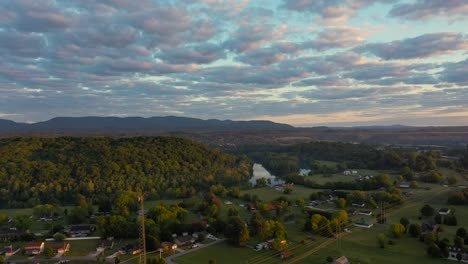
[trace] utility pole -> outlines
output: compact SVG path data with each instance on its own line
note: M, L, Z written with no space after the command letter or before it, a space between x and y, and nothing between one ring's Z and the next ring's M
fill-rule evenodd
M141 221L140 232L140 245L142 252L140 255L139 263L142 264L146 264L147 262L146 253L146 249L145 230L145 222L144 203L144 198L143 194L139 194L141 195L138 195L138 199L140 202L140 217Z

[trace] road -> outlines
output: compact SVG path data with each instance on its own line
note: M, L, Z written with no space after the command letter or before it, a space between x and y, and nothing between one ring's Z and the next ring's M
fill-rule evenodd
M169 264L176 264L176 263L173 259L186 254L191 253L195 251L199 250L203 248L217 244L225 241L225 239L220 239L216 241L208 244L202 244L198 247L183 251L176 254L170 256L166 258L166 262Z
M55 263L61 261L97 261L97 258L93 256L74 256L76 257L70 256L72 257L68 257L48 258L32 258L28 259L10 260L12 261L6 260L10 263L46 263L44 262L51 263Z

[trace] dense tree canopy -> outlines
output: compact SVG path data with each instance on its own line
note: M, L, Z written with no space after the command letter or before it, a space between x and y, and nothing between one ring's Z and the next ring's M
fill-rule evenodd
M60 138L9 138L0 140L0 202L3 206L16 207L30 207L43 203L57 204L61 202L71 203L79 193L93 198L93 203L110 196L116 198L117 193L127 190L143 191L148 199L164 197L188 197L202 190L208 190L211 185L221 184L227 187L234 186L247 181L251 173L251 165L249 161L207 147L185 139L171 137L107 138L78 138L62 137Z

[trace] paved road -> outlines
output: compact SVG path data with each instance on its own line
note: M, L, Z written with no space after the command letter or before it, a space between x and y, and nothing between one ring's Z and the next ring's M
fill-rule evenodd
M74 257L70 257L47 258L32 258L16 260L5 260L11 263L42 263L46 262L51 263L57 263L57 262L66 260L73 261L96 261L97 259L96 257L90 256L76 256Z
M169 264L176 264L176 263L173 259L186 254L199 250L203 248L217 244L225 241L225 239L220 239L216 241L208 244L203 244L198 247L183 251L176 254L170 256L166 258L166 262Z

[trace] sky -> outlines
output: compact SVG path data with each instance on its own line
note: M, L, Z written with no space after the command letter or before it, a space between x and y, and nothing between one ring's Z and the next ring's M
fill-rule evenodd
M267 120L299 126L418 125L468 125L468 0L458 0L189 0L1 0L0 8L0 118L23 122L37 122L60 116L184 116L206 119Z

